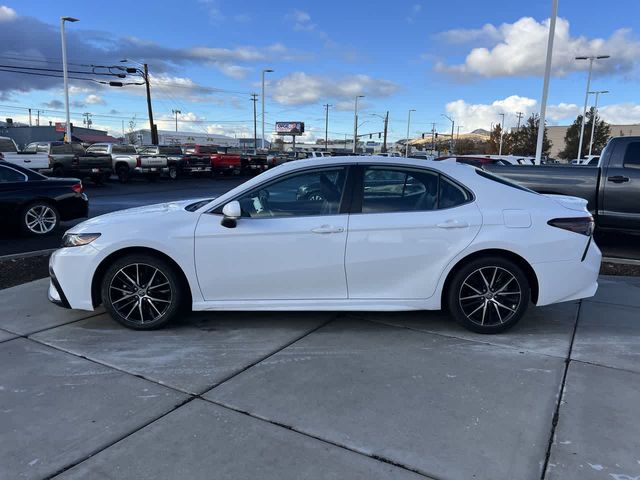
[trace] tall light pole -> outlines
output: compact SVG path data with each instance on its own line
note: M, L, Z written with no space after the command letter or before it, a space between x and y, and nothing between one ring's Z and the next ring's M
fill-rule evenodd
M502 114L498 114L502 117L501 130L500 129L501 134L500 137L499 150L499 155L502 155L503 138L504 132L504 123L505 115L504 113L500 113Z
M68 17L60 17L61 33L62 57L63 67L64 87L66 119L66 132L64 141L67 143L71 142L71 127L70 122L69 99L68 76L65 31L65 22L77 22L78 18Z
M586 114L588 99L590 88L590 84L592 76L592 72L594 60L606 59L611 57L608 55L602 55L598 56L578 56L574 58L577 60L589 60L589 66L587 82L583 112L579 141L578 150L578 160L581 159L584 131L586 120Z
M371 113L370 115L378 117L382 119L383 121L383 128L384 126L383 135L383 143L381 151L382 153L386 153L387 149L387 143L388 121L388 117L389 113L388 110L384 116L375 113Z
M454 127L455 123L453 119L448 116L444 114L442 114L440 115L446 118L450 121L452 125L451 130L450 149L450 154L453 154L453 142L454 136L453 138L454 132Z
M540 166L541 162L543 144L545 128L546 110L552 61L553 46L554 40L558 6L558 0L552 0L552 11L550 19L550 23L547 47L544 79L538 130L536 146L536 151L535 164Z
M326 110L325 115L325 151L328 151L328 128L329 108L333 105L327 104L324 105L324 106Z
M175 116L175 131L178 132L178 115L182 113L181 111L176 109L172 109L172 112Z
M408 112L407 134L406 139L405 153L405 157L408 157L409 151L409 139L410 131L411 113L417 111L414 109L410 109Z
M456 143L459 141L460 129L464 127L465 126L459 125L457 126Z
M598 91L592 91L588 94L595 94L595 103L593 116L592 120L592 124L591 135L589 145L589 151L588 156L591 158L593 141L594 141L595 125L597 120L598 104L599 95L609 93L609 91L605 90Z
M357 95L355 98L354 120L354 140L352 153L356 154L357 148L357 143L358 121L358 102L359 98L364 98L364 95Z
M275 71L271 69L262 69L262 96L261 100L262 118L262 126L261 145L261 149L265 149L265 73L270 73Z

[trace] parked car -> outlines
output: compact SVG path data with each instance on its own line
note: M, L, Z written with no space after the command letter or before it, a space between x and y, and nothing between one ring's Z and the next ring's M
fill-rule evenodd
M266 153L246 153L241 155L241 165L242 163L241 173L245 175L256 175L265 171L269 168L268 157Z
M61 221L87 217L88 213L88 200L83 191L82 183L79 179L69 178L49 178L36 172L5 161L0 161L0 216L5 226L17 227L23 234L38 236L49 234L55 230Z
M4 160L10 163L34 170L38 170L47 169L49 166L49 161L47 153L43 151L31 151L27 152L23 151L19 151L13 139L6 137L0 137L0 160Z
M528 166L488 168L497 173L537 192L576 196L587 200L589 211L593 214L597 227L602 230L613 230L640 233L640 136L611 137L600 157L599 166L583 166L579 168L568 165Z
M307 152L307 158L320 158L331 157L331 154L327 152L319 151L309 151L311 152Z
M111 155L113 169L121 183L127 183L134 175L144 176L150 181L156 180L167 166L167 161L166 157L159 155L145 155L138 153L134 145L110 143L96 143L87 148L87 153L107 155Z
M286 156L283 152L277 151L271 151L267 153L267 163L269 168L272 168L286 162Z
M479 156L475 157L471 156L443 156L435 159L435 161L442 161L446 160L471 165L477 167L481 167L489 165L511 165L511 163L501 159L494 159L487 157Z
M139 155L153 157L162 157L166 158L166 166L163 171L170 179L175 180L180 176L189 173L191 168L189 162L183 152L181 147L177 145L148 145L136 149Z
M531 302L540 306L592 296L596 292L601 254L592 238L593 222L583 199L540 195L482 170L457 163L371 157L339 157L291 162L256 177L217 198L168 203L121 211L90 219L68 230L63 240L63 247L51 256L49 297L53 302L76 309L95 310L102 303L114 319L127 327L143 330L157 328L178 317L183 306L198 310L426 310L445 308L466 327L480 333L497 333L518 323ZM299 190L316 183L323 186L323 198L298 197Z
M229 174L240 175L242 168L242 164L241 153L238 149L230 147L222 147L214 145L190 145L183 148L186 155L197 157L208 157L211 168L212 175L225 174Z
M55 177L67 177L90 178L96 183L101 183L109 178L112 173L112 165L111 158L108 154L92 153L87 153L82 145L78 143L50 142L34 142L27 145L25 152L39 152L48 154L48 168L41 170L41 173L49 174Z

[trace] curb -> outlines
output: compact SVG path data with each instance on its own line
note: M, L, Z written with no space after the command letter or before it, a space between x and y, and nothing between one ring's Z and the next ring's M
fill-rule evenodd
M640 260L622 258L612 257L603 257L602 259L602 263L608 263L620 265L629 265L640 266Z

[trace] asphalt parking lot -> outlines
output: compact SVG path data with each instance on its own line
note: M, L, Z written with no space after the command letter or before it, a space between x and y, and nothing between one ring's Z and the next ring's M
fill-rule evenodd
M245 181L249 177L208 178L184 177L174 181L160 179L156 182L150 183L143 179L134 179L131 183L123 184L113 181L108 182L103 185L95 185L90 182L83 182L90 202L90 209L89 216L93 217L114 211L119 210L169 201L173 201L192 198L202 198L218 196ZM34 238L18 236L16 232L0 230L0 256L47 249L59 247L63 232L83 219L70 222L64 222L54 234L39 238Z
M0 422L1 426L0 478L37 478L344 479L589 479L632 480L640 477L640 278L603 276L595 298L531 310L520 324L506 334L487 337L467 332L436 312L334 314L330 313L193 313L171 328L152 332L136 332L121 328L100 311L93 313L62 310L46 302L46 279L0 291Z

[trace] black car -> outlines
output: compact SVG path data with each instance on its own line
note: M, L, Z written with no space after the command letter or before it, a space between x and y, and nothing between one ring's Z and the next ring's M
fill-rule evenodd
M88 213L88 198L83 192L83 186L80 180L72 178L48 178L31 170L0 160L0 217L2 221L3 228L10 226L17 227L23 234L40 236L50 233L56 229L61 221L66 221L86 217Z

